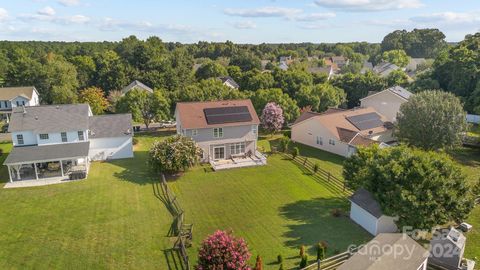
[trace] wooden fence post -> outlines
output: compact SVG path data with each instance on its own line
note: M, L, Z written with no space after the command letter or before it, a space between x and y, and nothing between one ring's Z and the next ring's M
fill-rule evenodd
M317 262L318 266L317 264L317 270L321 270L321 261L319 258Z
M307 161L307 157L305 157L303 164L304 167Z
M331 174L332 173L328 172L328 178L327 182L330 182L331 178Z

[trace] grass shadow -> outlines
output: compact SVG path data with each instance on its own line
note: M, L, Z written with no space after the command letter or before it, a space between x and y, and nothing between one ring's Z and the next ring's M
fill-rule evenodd
M187 270L185 265L184 264L180 254L178 250L174 249L168 249L163 251L167 264L167 269L170 270Z
M156 178L151 172L148 167L147 163L148 153L147 151L134 151L134 158L118 160L108 161L109 162L125 169L120 172L115 172L114 176L120 180L135 183L140 185L151 184L155 183L159 179L160 175Z
M462 147L448 152L452 157L455 160L462 165L467 166L476 167L480 167L480 149L470 148L466 147Z

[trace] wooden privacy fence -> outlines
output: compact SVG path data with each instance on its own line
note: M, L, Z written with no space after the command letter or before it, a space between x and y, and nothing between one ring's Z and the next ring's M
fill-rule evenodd
M353 194L351 190L346 187L344 180L337 177L330 172L324 169L319 166L317 167L317 171L315 173L315 162L311 160L306 157L298 156L294 158L291 154L287 153L283 153L284 156L291 159L296 163L300 165L310 172L311 172L314 177L318 180L320 180L326 184L331 188L345 196L349 196Z
M319 260L313 264L301 269L302 270L333 270L340 266L342 264L357 252L361 247L362 246L355 248L322 260Z
M167 205L174 216L174 222L172 227L174 235L178 237L174 244L173 249L178 250L181 257L184 265L187 270L191 270L187 249L191 244L193 236L193 224L184 224L184 212L180 206L175 195L173 193L169 188L166 181L165 177L162 173L161 178L161 185L165 198L167 202Z

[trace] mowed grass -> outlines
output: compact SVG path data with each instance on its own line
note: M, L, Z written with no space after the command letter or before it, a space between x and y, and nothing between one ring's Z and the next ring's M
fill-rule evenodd
M0 269L176 269L179 261L171 251L175 238L169 237L172 218L162 201L155 196L154 188L158 180L149 174L146 162L149 145L160 136L156 134L139 136L139 144L135 148L135 158L108 162L93 162L88 180L48 186L16 189L0 189ZM278 254L284 255L286 269L298 266L300 259L298 255L299 246L303 244L309 249L310 259L314 259L312 246L319 241L326 241L331 245L329 255L336 249L343 252L349 244L367 242L371 237L346 217L334 218L329 212L334 208L348 209L348 202L315 181L294 164L278 155L269 158L269 166L213 172L206 167L196 167L169 185L177 195L180 203L186 212L186 221L194 223L194 244L188 251L194 263L199 245L204 237L218 229L232 229L236 235L247 240L253 257L260 253L265 263L265 269L279 269L273 262ZM0 172L0 179L5 183L9 175L3 167ZM0 144L5 153L2 157L2 162L10 148L9 144Z

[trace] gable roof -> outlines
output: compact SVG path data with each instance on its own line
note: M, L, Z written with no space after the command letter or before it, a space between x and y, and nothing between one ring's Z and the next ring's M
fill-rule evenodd
M369 91L368 95L360 100L361 101L372 97L384 92L390 92L400 97L405 100L407 100L414 94L412 93L406 89L400 86L394 86L378 92L375 92Z
M225 83L227 82L232 85L235 89L238 89L239 87L240 86L236 83L234 79L229 76L222 76L217 78L223 82L221 83Z
M362 130L358 128L347 119L353 116L360 116L374 113L378 115L383 123L388 122L386 118L378 113L375 109L371 107L365 108L355 108L350 110L334 109L330 109L323 113L317 113L315 114L310 112L306 115L302 114L295 122L293 126L306 121L317 121L339 140L349 143L351 141L345 141L344 130L347 130L353 133L360 133L366 140L368 136L384 132L388 129L385 124L371 128ZM354 142L358 142L362 144L367 141L358 139Z
M388 75L388 73L389 73L400 68L396 65L388 62L382 62L373 68L373 71L382 75Z
M374 217L379 218L383 215L380 204L376 201L374 197L370 192L363 188L359 188L349 199L350 201L356 204L374 216Z
M127 86L125 87L121 90L122 94L124 94L131 90L135 88L139 88L149 92L152 93L153 93L153 89L152 89L141 82L137 80L135 80Z
M32 100L33 92L37 92L38 95L38 93L34 86L27 86L25 87L6 87L0 88L0 100L12 100L17 97L20 96L27 98L28 100Z
M89 126L90 134L89 138L94 139L98 138L115 137L132 136L132 118L131 114L113 114L109 115L98 115L89 117Z
M215 127L237 126L242 125L246 125L253 124L258 125L260 121L250 100L246 99L244 100L236 100L216 101L194 102L181 102L177 103L176 107L176 111L180 120L181 128L192 129ZM205 116L204 109L215 108L238 107L243 107L247 107L251 120L247 121L229 123L217 124L208 124Z
M89 117L91 114L90 108L88 104L69 104L65 105L49 105L37 106L17 107L13 108L9 128L9 132L22 131L32 131L36 133L40 133L59 132L77 130L87 130Z
M406 234L398 233L381 233L363 247L349 259L337 268L337 270L383 270L387 269L404 270L416 270L428 259L428 251ZM407 254L398 254L397 250L403 250L405 253L410 252Z

